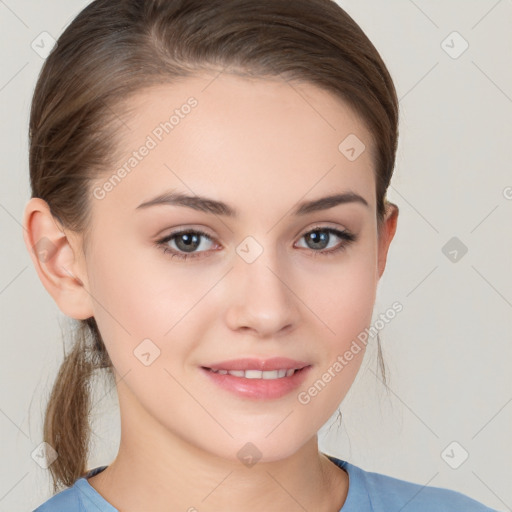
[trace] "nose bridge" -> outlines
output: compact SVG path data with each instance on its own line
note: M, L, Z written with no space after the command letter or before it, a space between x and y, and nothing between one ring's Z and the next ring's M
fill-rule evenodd
M240 279L244 281L246 286L252 287L259 292L265 291L280 295L287 295L282 288L285 287L284 280L283 270L286 266L281 249L276 243L272 235L268 233L264 235L249 235L237 246L236 251L238 256L236 261L237 273Z

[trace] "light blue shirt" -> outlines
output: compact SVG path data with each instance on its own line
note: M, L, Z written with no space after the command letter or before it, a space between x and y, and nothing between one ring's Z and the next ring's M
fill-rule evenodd
M498 512L459 492L439 487L429 487L373 472L366 471L357 466L329 455L327 455L331 461L347 471L349 476L349 487L346 500L339 512ZM101 466L91 470L83 477L78 479L73 486L60 492L52 497L32 512L117 512L119 511L106 501L89 483L86 479L104 470L107 466Z

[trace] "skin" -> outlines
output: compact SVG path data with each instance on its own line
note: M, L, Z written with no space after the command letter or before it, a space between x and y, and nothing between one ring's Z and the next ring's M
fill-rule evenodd
M46 202L37 198L28 202L24 216L25 240L42 283L65 314L79 320L94 316L115 368L121 416L121 440L118 455L106 470L88 482L119 511L152 510L245 511L338 511L346 500L349 476L318 451L317 432L333 414L354 381L364 355L363 349L306 406L297 400L298 392L310 388L371 322L376 290L396 228L398 208L391 203L379 237L377 230L374 168L371 137L364 124L344 102L311 84L289 84L280 80L250 80L225 73L213 80L213 75L195 77L174 85L162 85L141 91L130 101L133 111L122 120L128 124L120 136L120 167L153 130L192 95L199 104L102 200L91 197L92 217L90 245L84 247L81 235L65 229L51 216ZM284 397L271 400L243 399L214 385L201 373L199 366L224 360L250 356L262 358L281 356L307 361L313 366L304 385ZM171 188L224 201L241 212L238 220L169 204L136 210L137 205ZM165 253L153 243L180 228L205 229L213 240L202 238L196 259L180 260ZM289 214L298 202L349 190L361 195L369 204L347 203L300 217ZM303 234L322 226L348 230L358 238L332 256L319 255L345 241L331 234L327 249L310 244ZM366 150L354 161L349 161L337 147L351 132L366 144ZM147 367L134 356L134 349L147 337L159 348L161 354ZM251 235L264 250L251 265L237 254L236 247ZM261 459L251 468L241 463L236 453L249 441L261 451ZM44 236L55 245L55 254L45 262L36 258L30 248ZM178 251L176 238L166 246ZM101 187L108 175L94 183Z

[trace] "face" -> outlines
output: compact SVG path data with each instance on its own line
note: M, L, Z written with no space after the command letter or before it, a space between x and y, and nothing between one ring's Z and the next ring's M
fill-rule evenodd
M353 382L364 356L364 345L341 365L340 360L371 322L376 289L390 238L380 245L377 231L374 164L370 134L355 114L337 98L311 85L265 80L250 80L226 74L192 78L175 85L162 85L143 91L129 101L132 110L120 135L120 165L91 186L92 220L90 242L86 249L83 272L91 308L116 371L123 427L133 432L152 431L184 441L217 456L235 460L240 449L249 442L256 446L263 462L288 457L311 439L337 408ZM265 360L278 357L288 358L304 369L290 377L259 380L213 373L207 369L220 362L247 358ZM307 208L300 205L330 196L350 193L361 199L326 203ZM196 201L147 203L166 192L192 196ZM351 133L357 137L355 156L338 147Z

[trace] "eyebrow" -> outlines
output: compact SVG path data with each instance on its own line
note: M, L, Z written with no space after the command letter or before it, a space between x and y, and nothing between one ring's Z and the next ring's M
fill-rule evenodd
M140 204L136 209L143 209L157 205L172 205L186 207L203 212L235 218L239 218L239 213L236 209L221 201L216 200L198 195L192 196L176 191L168 191ZM362 196L350 191L336 194L313 200L303 201L296 206L292 213L293 215L300 216L314 212L329 209L341 204L354 203L359 203L369 207L368 202Z

